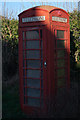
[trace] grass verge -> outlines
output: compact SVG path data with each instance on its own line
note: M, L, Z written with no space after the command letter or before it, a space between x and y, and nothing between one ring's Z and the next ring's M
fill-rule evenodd
M26 115L21 111L19 97L19 86L17 82L16 81L14 85L9 85L8 87L4 88L2 96L2 120L7 119L18 119L25 118L28 116Z

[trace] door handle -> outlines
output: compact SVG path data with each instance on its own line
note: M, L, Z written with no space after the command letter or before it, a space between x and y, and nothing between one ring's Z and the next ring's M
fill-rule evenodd
M47 65L46 60L44 63L45 68Z

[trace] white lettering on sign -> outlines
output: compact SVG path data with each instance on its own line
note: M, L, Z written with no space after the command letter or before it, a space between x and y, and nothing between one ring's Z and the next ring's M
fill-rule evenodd
M52 17L52 21L56 21L63 22L67 22L67 20L68 19L59 17L53 16Z
M32 17L22 18L22 22L31 22L40 21L44 21L45 20L45 16L34 16L36 17Z

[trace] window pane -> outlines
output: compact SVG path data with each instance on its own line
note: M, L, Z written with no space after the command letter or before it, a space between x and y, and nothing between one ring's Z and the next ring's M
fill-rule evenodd
M43 60L41 60L41 68L43 68Z
M23 33L23 41L24 39L24 31Z
M23 41L23 49L25 49L25 41Z
M27 88L27 96L36 97L40 97L40 90L38 89L31 88Z
M26 57L29 58L40 58L40 51L38 50L27 50L26 53Z
M30 106L39 107L40 105L40 99L38 99L28 98L27 100L27 104Z
M25 99L25 95L24 98L24 104L26 104Z
M33 31L27 31L26 34L26 39L39 39L39 31L37 30Z
M42 30L40 30L40 38L42 38Z
M63 59L57 59L57 67L64 67L65 65L65 60Z
M64 38L64 31L60 30L57 30L57 38Z
M43 90L41 90L41 97L43 100Z
M57 40L57 48L65 48L65 40Z
M43 78L41 81L41 88L43 88Z
M40 68L40 60L28 60L26 62L27 64L27 68Z
M25 96L25 92L26 88L24 88L24 94Z
M58 79L57 82L58 87L65 85L66 82L65 78L61 78L63 79Z
M58 49L57 54L58 59L59 57L63 57L64 59L65 55L65 50L59 50Z
M41 70L41 79L43 79L43 70Z
M65 76L65 69L57 69L57 77L60 77Z
M43 108L43 90L41 90L41 105Z
M24 78L24 87L26 83L26 78Z
M27 70L27 77L34 78L40 78L40 70Z
M38 79L27 79L27 86L29 87L33 87L40 88L40 80Z
M25 60L23 60L23 67L25 67Z
M25 70L23 70L23 77L25 77Z
M26 41L26 49L39 49L39 40L34 40L36 41L29 40L31 41Z
M23 60L25 57L25 51L23 51Z
M41 58L43 58L43 51L41 49Z
M41 39L41 50L43 47L43 41Z

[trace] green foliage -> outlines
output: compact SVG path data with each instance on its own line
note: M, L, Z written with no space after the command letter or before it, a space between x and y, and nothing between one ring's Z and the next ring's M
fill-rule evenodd
M77 58L79 58L80 46L80 42L79 38L80 34L80 25L79 24L80 20L80 16L79 18L80 14L77 10L72 11L74 12L69 13L70 17L69 19L70 21L70 34L71 32L70 37L70 41L71 55L71 63L73 60L75 64L75 59ZM77 51L77 52L76 53L76 51ZM78 60L79 59L77 59L77 60ZM73 64L73 66L74 66L74 65Z
M11 40L10 41L14 40L17 45L18 41L18 20L13 19L11 20L3 17L2 20L2 27L1 25L2 33L2 40L9 40L7 41Z
M74 41L73 32L70 32L70 65L72 66L70 66L73 70L75 67L75 56L74 56L76 49Z
M3 73L5 78L7 79L6 75L7 76L12 76L16 71L18 64L18 20L12 19L13 20L2 17L2 24L1 29L2 43L2 54L3 62L2 60L3 64Z
M75 9L72 13L68 13L70 14L70 31L73 32L74 40L76 49L77 48L79 48L79 41L78 40L80 32L80 28L78 22L79 24L78 20L79 21L78 15L78 11L76 10Z

